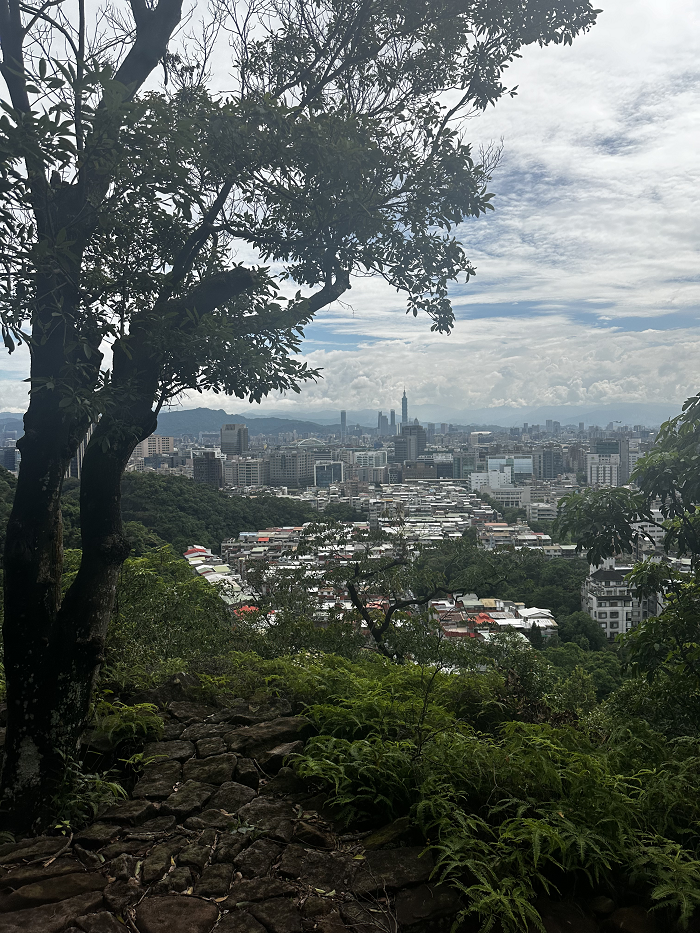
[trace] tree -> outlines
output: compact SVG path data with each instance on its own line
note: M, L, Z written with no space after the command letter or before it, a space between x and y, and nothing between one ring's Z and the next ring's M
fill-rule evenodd
M311 8L302 0L266 5L219 2L210 21L178 51L168 46L182 19L181 0L129 0L90 24L83 0L37 4L0 0L0 70L8 92L0 122L1 325L5 345L28 344L31 355L30 400L21 441L22 465L6 540L5 653L9 710L0 804L7 827L22 831L41 818L66 759L74 753L101 658L118 575L129 549L120 517L120 477L134 445L155 431L160 407L183 390L213 389L257 401L271 390L292 389L316 375L294 357L307 320L350 287L352 275L376 273L407 294L411 313L427 312L434 330L448 332L453 321L447 283L475 270L450 232L453 225L492 207L486 187L493 158L476 159L454 121L504 96L503 71L524 44L569 43L596 21L587 0L530 0L515 5L499 0L467 7L453 0L321 0ZM85 454L80 494L82 562L73 584L62 597L61 483L69 462L91 423L97 424ZM231 88L224 96L207 88L207 72L220 36L233 52ZM269 270L235 261L241 243L309 293L283 297ZM142 91L161 63L167 84L161 91Z
M664 703L688 703L691 699L695 708L700 687L700 508L700 478L697 467L698 434L700 430L700 395L687 400L680 414L662 425L652 450L639 460L631 478L636 488L590 489L561 500L558 521L561 527L571 533L591 563L598 563L621 552L634 552L640 540L648 536L644 526L654 525L663 529L663 555L636 564L629 578L640 597L661 595L664 606L658 616L644 621L624 637L623 642L628 650L631 669L652 683L661 681L658 692ZM665 558L670 554L689 557L689 570L678 570ZM661 511L661 522L655 515L655 507Z

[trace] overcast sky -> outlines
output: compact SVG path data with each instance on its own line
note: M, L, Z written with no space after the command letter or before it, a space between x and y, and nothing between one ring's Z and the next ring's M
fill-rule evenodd
M251 410L252 416L272 409L397 408L404 384L414 404L438 403L452 409L580 403L594 406L611 402L680 402L697 391L700 350L700 291L698 282L700 139L700 8L689 0L610 0L593 30L569 47L529 48L508 72L507 83L519 92L469 123L465 132L476 145L503 139L504 155L492 185L496 211L457 230L478 270L476 279L451 290L458 323L450 337L431 334L427 319L406 318L403 298L376 280L359 280L345 298L322 312L307 330L304 355L313 366L323 366L325 378L288 401L272 398ZM0 372L0 410L22 408L24 361L16 356ZM184 407L206 406L246 412L240 401L205 395L184 400Z

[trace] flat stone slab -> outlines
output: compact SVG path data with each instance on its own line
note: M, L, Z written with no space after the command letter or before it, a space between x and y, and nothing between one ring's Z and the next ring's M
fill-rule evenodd
M165 800L162 805L162 810L166 813L172 814L179 819L184 819L202 808L212 795L215 789L213 786L194 781L187 781Z
M233 865L224 863L207 866L203 871L199 880L195 886L195 894L206 897L220 897L224 896L228 893L231 883L233 872Z
M244 878L254 878L266 875L274 862L278 859L282 848L268 839L259 839L244 850L235 858L234 863Z
M191 780L216 785L221 785L231 781L238 757L232 753L227 754L217 755L202 759L194 759L186 761L183 767L183 777L185 781Z
M0 878L0 889L7 893L28 884L81 871L83 870L82 863L73 858L61 857L46 868L42 864L16 868Z
M298 879L318 890L329 892L333 890L344 891L349 889L359 863L350 856L306 849L298 845L288 845L278 868L281 874Z
M1 927L2 933L60 933L85 914L92 913L102 908L103 904L103 896L101 891L93 891L55 903L47 904L31 910L24 910L3 914L1 918Z
M202 720L217 712L215 707L210 706L203 704L199 704L188 701L174 701L169 704L168 709L171 714L181 721L188 721L192 719Z
M267 933L266 929L253 917L247 911L237 911L223 917L216 929L216 933Z
M209 808L197 815L189 817L184 824L185 828L193 830L211 828L223 830L229 830L235 823L235 817L230 813L219 809Z
M105 821L126 824L132 826L144 823L149 819L157 814L157 808L151 801L141 800L127 800L114 805L108 808L101 816Z
M294 895L296 891L295 887L290 883L276 879L258 878L237 880L234 884L228 898L221 904L222 908L231 909L240 903L247 903Z
M65 844L66 840L61 837L37 837L37 838L15 843L8 843L0 846L0 865L9 864L20 861L45 856L50 857L62 848Z
M53 903L97 891L102 892L107 885L107 879L100 873L76 872L71 874L48 878L18 888L0 901L0 912L4 913L23 910ZM0 919L0 930L3 923Z
M239 809L238 816L241 821L257 828L284 842L291 841L294 830L294 822L296 818L296 811L291 804L283 800L278 800L262 797L258 797Z
M83 830L74 837L74 841L86 848L99 848L114 840L122 831L123 827L117 825L98 822Z
M207 738L202 738L196 741L197 756L201 759L207 758L211 756L223 754L227 751L221 735L215 735Z
M231 750L255 757L259 754L286 742L291 742L304 739L313 733L313 726L308 718L300 716L298 717L284 717L240 728L230 732L224 736L224 741Z
M428 881L434 867L434 860L430 852L426 852L420 847L379 850L366 853L366 859L357 862L358 868L351 888L355 894L368 894L385 889L394 890L413 885L417 885Z
M274 898L250 906L249 911L257 920L261 922L269 933L302 933L302 920L300 912L290 899L282 898Z
M167 760L146 767L132 794L133 798L150 798L156 800L166 799L173 791L174 786L182 780L182 765L180 761Z
M181 735L181 739L193 741L203 740L207 738L218 737L222 736L232 730L229 724L219 724L211 722L199 722L188 726L184 729Z
M303 749L304 743L300 741L294 741L277 745L271 749L260 753L257 757L258 763L263 770L270 774L276 774L285 764L289 756L300 753Z
M192 742L179 739L177 740L147 743L144 747L143 754L144 758L168 759L172 760L183 761L187 760L195 755L195 747Z
M249 758L239 758L237 764L234 776L237 782L253 789L257 789L259 785L260 776L257 768L253 760Z
M230 813L236 813L243 806L256 797L256 792L250 787L240 783L232 781L229 781L222 784L219 789L214 795L209 802L212 807L218 809L225 810Z
M182 896L148 897L139 904L136 913L136 922L140 933L210 933L219 916L219 911L215 904L198 898L181 895Z
M112 914L106 911L101 911L92 913L78 919L77 924L80 930L84 933L125 933L126 929Z

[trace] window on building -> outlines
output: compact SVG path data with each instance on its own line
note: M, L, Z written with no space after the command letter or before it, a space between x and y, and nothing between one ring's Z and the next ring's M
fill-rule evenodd
M613 619L619 618L620 614L618 611L613 611L615 612L610 612L610 618Z
M631 612L627 612L626 615L626 620L629 621L630 621L632 617L632 613Z
M598 614L598 618L601 619L607 619L607 612L599 612Z
M619 628L619 622L617 621L611 621L609 627L612 629Z
M616 600L612 601L610 601L610 606L614 607L618 606L618 601Z
M602 607L607 607L608 605L608 601L604 600L600 600L599 602L599 606Z

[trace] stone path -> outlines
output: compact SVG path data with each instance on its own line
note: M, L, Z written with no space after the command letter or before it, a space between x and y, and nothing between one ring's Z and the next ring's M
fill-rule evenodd
M430 882L433 858L420 847L384 848L407 827L408 820L370 836L340 836L324 811L324 796L312 796L283 763L286 756L301 749L312 728L307 718L294 716L286 703L261 711L240 700L223 710L182 700L168 703L163 739L144 748L148 763L130 798L100 813L98 821L68 840L63 837L42 837L0 846L0 933L345 933L449 933L461 904L455 891ZM598 910L545 902L540 905L547 933L656 933L653 917L637 907L614 911L615 904L599 897ZM462 930L478 930L477 922Z
M286 756L301 749L312 728L307 718L294 716L285 704L263 711L253 709L243 700L221 710L181 700L168 705L163 740L145 746L146 767L130 798L102 812L97 821L69 841L62 837L42 837L0 846L0 933L241 933L323 933L449 930L460 903L455 894L428 882L434 861L419 848L367 850L360 839L336 835L335 827L323 816L323 797L310 795L283 762Z

